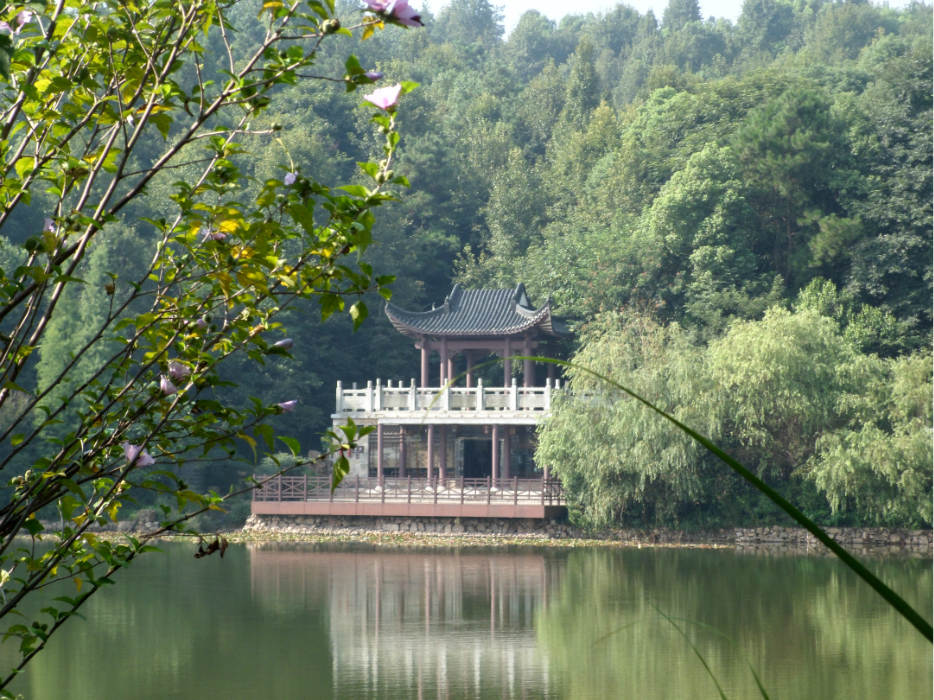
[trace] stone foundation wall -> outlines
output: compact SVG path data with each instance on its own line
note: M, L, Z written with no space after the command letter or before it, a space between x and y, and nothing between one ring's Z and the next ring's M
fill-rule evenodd
M580 537L581 533L571 525L556 520L418 517L312 516L290 515L259 515L253 514L243 527L247 531L279 531L290 534L314 533L345 534L380 532L385 533L406 532L410 533L492 535L517 535L548 538L565 538Z
M825 529L829 536L848 550L883 547L931 551L934 541L931 530L911 530L892 528L840 528L830 527ZM735 530L735 543L738 548L751 548L781 545L790 547L809 548L821 546L817 539L803 528L788 528L772 527L770 528L740 529Z
M738 549L781 548L815 550L823 548L817 540L804 529L779 527L722 529L702 532L689 532L666 529L645 530L621 529L595 533L582 531L567 523L556 520L514 519L381 517L349 516L251 515L244 527L247 531L281 532L285 534L303 534L422 533L435 534L506 535L555 539L593 539L645 544L706 544L735 545ZM848 549L899 548L930 553L934 544L931 530L910 530L890 528L826 528L829 535Z

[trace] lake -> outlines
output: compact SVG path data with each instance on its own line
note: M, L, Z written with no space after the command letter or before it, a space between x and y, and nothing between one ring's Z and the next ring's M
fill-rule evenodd
M83 610L88 620L68 623L13 687L29 700L184 699L545 698L719 698L718 689L696 654L704 658L728 698L760 698L750 667L755 669L772 699L929 699L932 695L932 647L835 558L750 555L726 549L598 548L397 549L350 545L232 545L225 556L194 560L191 545L167 544L164 554L149 554L120 575L118 584L98 594ZM924 558L871 559L870 567L930 620L932 613L932 564Z

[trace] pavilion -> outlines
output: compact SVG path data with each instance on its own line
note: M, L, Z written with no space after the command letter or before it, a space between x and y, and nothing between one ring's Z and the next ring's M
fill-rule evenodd
M537 465L533 459L537 424L550 413L552 392L561 389L552 364L522 360L520 387L513 356L555 355L554 341L569 334L566 326L552 315L552 298L536 309L521 282L515 289L467 290L456 284L441 306L422 312L409 311L389 303L384 310L395 329L412 339L421 356L420 382L369 382L365 388L345 388L338 381L333 422L336 430L350 418L358 425L377 428L351 454L349 474L335 493L330 492L328 477L281 477L276 494L268 487L255 496L253 513L360 515L421 515L457 517L554 517L564 511L560 484L549 476L548 465ZM486 358L502 358L502 383L485 387L483 377L491 374ZM433 381L431 358L438 354L437 372Z

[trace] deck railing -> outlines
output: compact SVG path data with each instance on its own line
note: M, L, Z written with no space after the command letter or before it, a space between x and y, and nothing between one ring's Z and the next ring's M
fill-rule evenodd
M552 392L561 389L560 379L553 386L550 379L544 387L518 387L514 379L511 387L484 387L481 379L476 387L418 388L412 383L406 387L399 382L395 387L391 381L385 386L378 379L375 384L369 381L367 387L346 389L338 381L336 392L336 413L347 415L363 413L439 411L456 412L505 411L547 414L551 409Z
M331 479L327 476L280 476L268 480L259 488L253 490L253 501L308 501L406 503L519 503L537 503L543 505L566 505L560 482L555 479L499 479L494 483L490 476L484 479L446 478L370 478L348 477L332 492L330 487ZM262 481L265 477L255 476L256 481Z

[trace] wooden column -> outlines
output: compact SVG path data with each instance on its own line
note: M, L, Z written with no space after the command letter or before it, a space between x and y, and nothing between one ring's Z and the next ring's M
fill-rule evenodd
M442 337L441 342L440 357L439 370L440 382L439 386L443 387L448 379L446 372L448 361L447 338Z
M430 353L428 347L428 342L426 337L422 335L421 344L421 387L426 389L429 385L429 357Z
M429 425L427 431L427 457L426 474L429 481L432 477L432 473L434 458L434 434L435 430L434 425Z
M504 480L509 480L511 477L511 426L504 426L503 452L502 459L502 476Z
M511 384L512 367L510 358L511 354L511 348L510 339L507 335L505 339L504 348L504 382L503 386L508 388Z
M439 478L442 482L446 479L447 453L447 426L442 424L439 428L439 439L440 443L439 448Z
M399 477L403 479L406 475L406 449L405 440L406 434L404 426L400 426L399 462Z
M474 360L472 351L467 351L465 352L467 366L466 371L466 388L473 388L473 376Z
M380 482L382 482L384 471L384 426L378 423L377 428L377 477Z
M452 352L447 359L447 381L452 381L455 376L455 356Z
M496 486L499 468L499 425L494 424L491 431L492 435L492 486Z
M526 359L524 360L523 377L523 387L535 387L535 364L532 360ZM523 354L527 357L532 354L531 347L531 340L528 334L524 337Z

